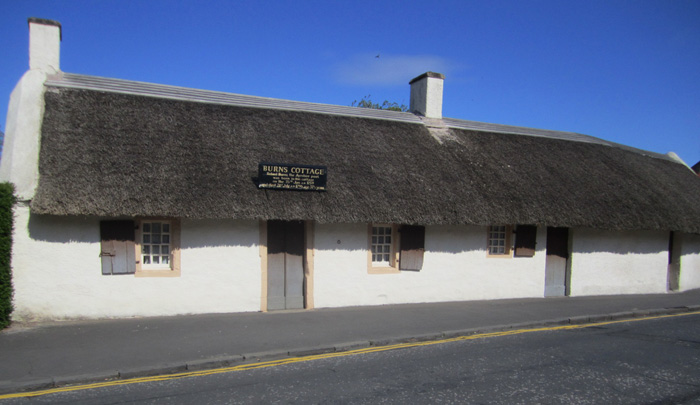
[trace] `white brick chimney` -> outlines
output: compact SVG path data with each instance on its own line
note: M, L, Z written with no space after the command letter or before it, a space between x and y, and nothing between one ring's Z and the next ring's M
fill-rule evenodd
M28 19L29 29L29 64L30 70L37 69L51 74L60 71L60 53L61 31L61 24L55 21L37 18L32 17Z
M410 101L410 111L424 116L428 118L433 118L442 119L442 114L443 90L444 75L439 73L427 72L409 81L411 86Z
M36 189L39 177L38 164L39 148L44 111L44 94L46 89L44 84L48 76L60 72L59 58L61 35L61 24L55 21L29 17L29 70L25 73L12 91L8 108L2 157L0 161L0 181L9 181L15 185L16 194L20 201L27 201L32 199Z

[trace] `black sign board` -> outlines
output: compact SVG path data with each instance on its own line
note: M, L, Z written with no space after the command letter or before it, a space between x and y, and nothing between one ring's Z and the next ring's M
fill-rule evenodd
M300 190L307 191L326 191L327 167L323 166L302 165L271 163L259 163L258 187L266 189Z

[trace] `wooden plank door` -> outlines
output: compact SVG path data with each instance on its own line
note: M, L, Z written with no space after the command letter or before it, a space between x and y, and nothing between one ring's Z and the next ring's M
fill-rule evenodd
M425 226L413 226L405 225L399 230L400 234L400 247L399 266L400 270L405 270L420 271L422 268L424 259L425 243Z
M568 228L547 227L547 247L545 274L545 296L566 296L568 292L567 264L569 258L568 243Z
M267 222L268 252L267 286L268 294L267 310L296 309L304 309L304 221L283 221L273 220Z
M285 263L285 273L286 277L285 284L285 297L286 309L304 309L304 249L305 245L304 230L304 225L303 221L290 221L286 222L285 241L286 250Z
M681 235L677 232L670 232L669 249L669 255L667 287L669 291L678 291L680 287L681 256Z
M101 243L101 254L100 252L102 270L102 274L106 275L121 274L133 274L135 271L135 225L133 221L127 220L115 220L113 221L101 221L100 225Z

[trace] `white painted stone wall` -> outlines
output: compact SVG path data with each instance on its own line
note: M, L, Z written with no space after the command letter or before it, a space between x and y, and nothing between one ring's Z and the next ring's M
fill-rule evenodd
M700 235L690 234L682 234L681 257L680 290L683 291L700 288Z
M183 220L181 226L181 277L137 277L130 275L101 275L100 256L99 218L87 218L29 216L27 207L17 207L15 218L15 243L13 248L14 320L77 318L94 318L228 312L256 311L260 309L261 284L258 223L254 221L205 221Z
M17 196L21 199L29 199L33 197L38 181L38 160L41 125L43 121L44 105L44 93L45 89L43 84L46 79L46 73L40 70L30 70L25 73L12 92L8 108L2 158L0 165L0 181L9 181L15 185Z
M105 276L101 275L99 218L30 216L26 205L16 208L15 239L13 262L16 320L76 318L97 318L227 312L259 311L261 303L261 262L259 245L259 225L257 221L181 220L181 276L172 278L145 278L128 275ZM420 272L404 271L397 274L367 274L367 224L316 224L314 234L314 299L316 308L329 307L531 297L542 297L544 292L546 252L546 227L538 228L536 255L531 258L489 258L486 251L487 228L482 226L427 226L424 265ZM668 232L614 232L591 230L573 230L571 295L638 293L657 293L666 291ZM681 289L700 287L700 235L686 235L683 246Z
M667 275L669 234L665 231L607 231L587 229L574 229L572 235L571 296L588 295L662 293L667 291Z
M38 161L41 127L43 121L45 82L48 74L54 74L60 71L60 52L61 30L59 26L35 22L30 20L29 57L29 70L24 74L11 93L7 115L2 159L0 163L0 181L9 181L15 185L16 194L20 199L27 200L33 197L38 181Z
M330 307L490 299L543 296L544 287L545 247L546 230L540 229L537 236L538 242L536 254L531 258L488 258L486 250L487 228L479 226L426 226L424 265L420 272L403 271L398 274L367 274L367 224L317 224L315 230L314 300L316 307Z

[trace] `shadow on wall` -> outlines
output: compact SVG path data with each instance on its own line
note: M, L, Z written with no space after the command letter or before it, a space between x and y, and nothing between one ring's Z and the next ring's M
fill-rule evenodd
M28 229L29 235L31 239L39 241L57 243L100 243L99 218L93 217L59 216L30 214Z
M588 229L573 231L573 243L577 253L653 254L668 251L670 233L663 231L601 231ZM259 226L257 221L212 220L182 220L181 249L190 249L226 247L253 247L259 243ZM100 243L100 217L39 215L31 214L29 219L28 230L30 238L34 240L55 243ZM487 242L486 227L448 225L450 226L429 226L426 230L426 251L457 254L474 251L485 251ZM324 240L316 239L315 249L326 250L367 251L368 246L367 224L341 224L336 226L329 232L324 232ZM538 248L547 240L538 240Z
M181 226L184 230L181 234L181 249L215 248L224 247L248 247L257 246L259 239L258 221L208 220L183 220ZM101 243L100 222L104 218L97 217L75 216L58 216L30 214L28 229L30 238L37 241L56 243Z
M445 225L447 226L427 226L425 237L425 251L435 253L461 254L472 252L486 252L487 235L485 227L471 226ZM368 224L344 224L320 225L323 229L316 232L315 245L316 250L331 251L366 252L369 248L369 239ZM400 237L400 230L396 237Z
M665 231L607 231L587 229L576 229L568 236L573 238L573 244L577 253L610 253L623 255L630 254L655 254L667 252L670 233ZM460 253L478 251L486 251L488 240L488 227L471 225L443 225L441 226L429 226L426 230L426 251L445 253ZM542 254L541 250L545 250L547 245L546 232L539 232L536 244L536 255ZM512 242L517 237L515 233L511 237ZM512 257L516 259L527 259L527 257Z
M609 253L622 255L631 254L655 254L668 252L669 233L665 231L607 231L584 229L578 229L573 232L573 244L577 253ZM460 254L478 252L486 254L488 239L486 226L466 225L436 225L426 227L425 251L435 253ZM366 224L338 224L336 225L324 225L323 239L316 239L315 248L319 250L367 251L368 247L368 233ZM538 236L535 255L543 254L547 243L546 232L540 232ZM515 260L525 260L529 257L514 257Z
M221 220L193 220L183 219L181 222L181 249L219 248L234 247L254 247L258 246L260 240L259 227L258 221L250 221L223 219Z
M664 252L668 252L670 237L670 232L664 231L609 231L586 229L578 229L573 231L573 245L576 253L612 253L621 255L634 254L656 254Z

